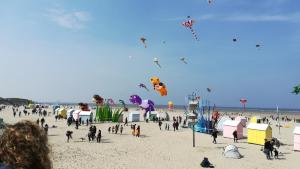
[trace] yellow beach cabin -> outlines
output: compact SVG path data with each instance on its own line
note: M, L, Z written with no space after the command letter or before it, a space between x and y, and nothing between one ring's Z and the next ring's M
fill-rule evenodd
M265 139L270 140L272 139L272 128L267 124L263 124L251 123L247 126L248 132L248 143L262 145L264 145L265 141Z

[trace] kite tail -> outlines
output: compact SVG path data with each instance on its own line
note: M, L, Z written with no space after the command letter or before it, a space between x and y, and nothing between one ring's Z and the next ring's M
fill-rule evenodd
M199 41L199 40L196 33L192 27L189 27L191 32L192 32L193 35L196 40Z

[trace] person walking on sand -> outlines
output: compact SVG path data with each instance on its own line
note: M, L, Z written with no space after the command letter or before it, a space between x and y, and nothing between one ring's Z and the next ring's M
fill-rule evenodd
M120 131L121 136L123 131L123 126L121 124Z
M36 122L37 124L38 126L39 124L39 117Z
M49 127L47 123L44 128L44 130L46 134L47 136L48 134L48 129Z
M124 126L128 126L128 120L126 116Z
M112 126L112 134L114 134L115 130L115 126Z
M44 127L45 119L43 117L41 120L41 126Z
M217 144L216 140L217 136L217 130L215 130L212 132L213 142L215 144Z
M111 127L109 127L108 129L109 135L111 131Z
M166 122L165 124L165 130L167 130L167 128L168 124Z
M234 141L234 143L237 143L238 139L237 135L237 131L236 129L233 133Z
M271 144L269 140L268 142L266 138L265 140L264 147L264 152L266 155L266 157L269 161L271 159L270 154L270 150Z
M99 129L97 136L97 143L100 143L102 135L101 134L101 130Z
M69 142L70 137L72 140L72 133L74 132L70 131L68 131L66 132L67 140L68 144Z
M158 124L161 131L162 122L159 120Z
M138 126L136 130L136 137L140 137L140 126Z
M136 127L135 123L132 127L132 134L134 137L136 133L134 132L136 132L135 125Z

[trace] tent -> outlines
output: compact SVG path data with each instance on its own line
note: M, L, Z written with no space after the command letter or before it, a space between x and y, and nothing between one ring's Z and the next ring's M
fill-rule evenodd
M248 118L241 116L239 116L235 118L235 121L240 121L243 127L246 127L247 119Z
M140 120L140 112L136 111L131 112L129 114L128 121L131 122L139 122Z
M240 159L242 157L238 150L238 148L234 145L228 145L225 149L223 155L225 155L223 156L227 158Z
M67 117L67 110L63 108L58 108L60 109L56 109L57 115L61 117L62 118L66 119Z
M217 130L222 132L223 130L223 125L226 120L232 120L227 116L222 116L217 123L216 128Z
M69 109L67 112L67 120L69 117L73 117L73 112L76 110L72 109Z
M299 151L300 151L300 127L295 127L293 134L294 132L294 150Z
M262 118L259 116L253 116L252 118L251 116L250 123L261 123L262 122Z
M241 122L240 121L226 120L223 124L223 137L229 138L233 138L233 132L236 130L237 131L237 135L238 139L244 138L243 137L243 127Z
M267 124L263 124L251 123L247 126L248 132L248 143L256 144L260 145L264 145L265 141L265 139L270 140L272 140L272 128Z
M93 113L90 111L80 111L79 114L79 118L81 118L81 121L86 122L88 119L88 121L92 121L93 119Z

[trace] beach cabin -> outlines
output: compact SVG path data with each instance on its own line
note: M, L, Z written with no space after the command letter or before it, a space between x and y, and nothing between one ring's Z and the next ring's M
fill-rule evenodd
M86 123L87 119L90 123L93 119L93 115L92 111L80 111L79 114L79 118L81 118L81 122L82 121Z
M223 137L228 138L233 138L233 133L236 129L237 132L237 135L238 139L244 138L243 137L243 126L241 122L240 121L226 120L223 125Z
M227 116L222 116L218 121L216 125L216 127L217 131L222 132L223 132L223 126L225 121L230 120L232 120Z
M293 134L294 132L294 150L296 151L300 151L300 127L295 127Z
M140 120L140 112L136 111L132 111L134 112L129 113L128 120L130 122L139 122Z
M235 121L240 121L243 127L246 127L247 119L246 117L239 116L235 118Z
M79 113L82 111L80 110L75 110L72 114L72 116L74 120L74 121L79 120Z
M66 119L67 117L67 110L63 108L58 108L60 109L56 109L57 115L61 117L62 118Z
M251 116L250 123L262 123L262 118L259 116L253 116L252 118Z
M67 119L69 119L69 117L73 117L73 112L76 110L72 109L69 109L67 112Z
M262 145L264 145L265 141L265 139L270 140L272 139L272 128L267 124L263 124L251 123L247 126L248 132L248 143Z

